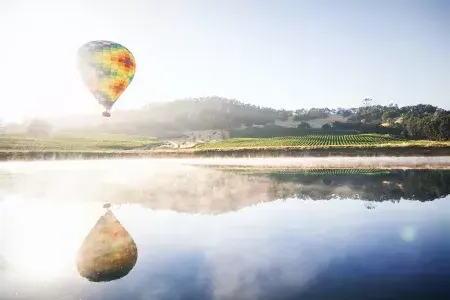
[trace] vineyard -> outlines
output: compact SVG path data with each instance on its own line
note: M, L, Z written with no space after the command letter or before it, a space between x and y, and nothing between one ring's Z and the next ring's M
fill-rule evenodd
M374 134L347 134L343 135L314 135L291 137L259 138L238 138L202 144L197 145L197 148L204 149L240 148L278 147L300 146L311 147L344 146L368 146L383 145L402 144L410 141L386 135Z
M46 155L53 153L59 157L69 156L79 152L88 157L125 155L129 157L131 155L153 157L219 157L223 156L242 157L273 157L302 155L323 157L324 156L362 156L373 155L396 156L420 156L424 155L447 156L450 152L450 142L446 141L408 140L380 134L341 134L296 136L291 137L257 138L235 138L213 142L200 143L190 148L163 147L171 142L152 137L110 134L81 133L55 133L45 137L36 137L25 134L0 134L0 160L17 159L38 159L36 155L42 152Z
M0 151L111 151L137 149L143 149L157 145L159 145L159 141L152 137L146 137L110 134L58 134L46 137L42 137L38 138L23 134L12 135L8 134L0 134Z

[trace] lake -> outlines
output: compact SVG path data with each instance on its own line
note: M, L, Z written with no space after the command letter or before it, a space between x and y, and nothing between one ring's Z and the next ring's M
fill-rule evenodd
M265 168L267 160L223 160L218 163L199 160L125 160L42 162L6 162L0 164L0 299L264 299L450 299L450 170L414 169L404 168L412 163L409 157L407 161L385 160L389 170L378 164L374 167L352 168L352 161L339 161L341 169L329 168L295 169L296 164L315 165L305 160L279 160ZM108 280L97 282L80 273L77 263L77 253L97 221L106 214L110 218L116 218L129 234L136 245L137 257L121 275L110 274ZM440 160L434 161L413 163L439 166ZM110 212L102 206L111 203ZM317 159L316 164L322 166L323 160ZM363 164L370 160L359 160Z

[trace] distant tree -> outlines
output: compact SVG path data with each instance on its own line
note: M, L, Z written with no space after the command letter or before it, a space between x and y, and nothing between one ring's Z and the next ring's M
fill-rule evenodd
M327 124L322 125L322 130L327 131L328 131L332 129L332 126L330 124L326 123Z
M294 111L294 114L297 115L302 115L306 114L307 110L305 109L298 109Z
M326 118L328 117L330 113L329 109L325 108L312 108L308 111L307 115L308 115L310 119Z
M343 110L342 112L342 116L345 118L350 117L352 114L353 113L349 110Z
M444 115L446 116L442 116L439 123L439 139L444 140L449 140L450 138L450 115Z
M51 125L47 122L43 120L37 119L32 119L28 125L27 130L28 134L35 136L48 136L51 130Z
M299 122L297 121L302 121L309 120L309 117L307 115L303 115L298 114L294 115L293 120L294 121Z
M384 112L381 118L382 122L389 122L389 120L392 120L400 116L398 112L394 111L388 111Z
M309 123L305 122L300 122L302 123L298 124L297 128L300 129L310 129L311 127Z
M291 111L281 110L279 113L279 120L283 121L287 121L292 114L292 112Z
M297 128L290 128L273 126L277 120L284 120L291 117L298 123L302 123L299 128L310 128L306 125L309 120L326 118L330 113L337 114L347 119L333 124L331 130L348 131L380 132L394 134L398 132L406 137L428 139L446 139L450 134L448 117L450 112L431 105L423 104L399 107L395 104L381 105L373 105L371 98L366 98L362 106L355 108L341 108L335 109L323 108L299 109L292 111L259 106L217 96L206 97L178 100L166 103L152 104L143 109L126 112L116 112L115 118L96 127L89 125L93 130L105 132L156 136L160 138L179 136L186 132L210 130L226 131L233 136L284 136L302 134ZM389 127L377 126L386 121L390 123ZM265 128L256 128L251 125L263 125ZM20 127L20 131L26 130L27 121L25 127ZM247 129L242 128L243 124L248 125ZM35 130L30 127L30 132Z
M362 104L363 102L363 106L368 107L366 106L370 106L373 100L372 98L365 98L364 100L363 98Z
M404 131L404 135L412 138L419 139L442 140L450 140L450 115L435 116L433 115L426 115L422 117L407 114L403 121Z
M443 109L439 109L441 108L437 109L434 113L434 117L441 117L446 115L450 113L448 112Z
M400 108L401 112L405 114L405 115L422 117L427 115L434 114L439 108L435 106L422 104L418 104L418 105L411 106L407 106Z

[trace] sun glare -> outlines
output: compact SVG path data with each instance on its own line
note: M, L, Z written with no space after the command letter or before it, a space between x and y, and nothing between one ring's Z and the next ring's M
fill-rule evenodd
M73 112L90 112L98 108L87 89L82 85L76 66L76 51L89 37L83 36L78 32L84 32L84 25L78 21L74 21L72 16L63 16L51 11L36 13L31 9L7 15L9 23L14 30L4 31L0 30L2 41L8 41L8 47L1 47L0 54L3 58L2 68L9 71L0 73L0 81L7 84L2 87L2 98L1 105L2 117L11 121L17 121L23 118L38 117L50 117Z
M7 226L3 232L4 245L0 246L0 250L12 271L20 278L27 280L47 281L67 276L67 271L75 268L75 261L76 253L84 238L95 223L95 209L90 209L86 216L86 209L78 204L55 205L55 203L45 203L33 204L27 201L19 201L15 198L14 201L4 201L0 206L2 212L0 215Z

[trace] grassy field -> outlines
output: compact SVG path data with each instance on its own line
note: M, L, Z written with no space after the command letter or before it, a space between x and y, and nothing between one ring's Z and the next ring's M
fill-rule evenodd
M22 134L13 135L9 134L0 134L0 151L121 151L135 149L147 149L161 144L156 138L148 137L109 134L67 134L57 134L45 137L36 138L28 135Z
M260 138L238 138L196 145L195 149L211 150L215 149L219 150L234 149L272 148L273 149L285 147L290 148L304 148L311 149L320 148L365 147L369 148L378 147L394 147L417 146L428 146L433 147L446 146L450 146L450 142L419 141L415 140L409 140L397 138L388 135L374 134L343 134L339 135L314 135L290 137Z
M442 142L406 140L392 137L387 135L367 134L325 135L317 135L290 137L264 138L238 138L198 144L191 148L181 149L173 148L163 149L158 146L168 143L152 137L106 134L70 134L54 134L49 137L36 138L28 135L23 135L0 134L0 160L36 160L59 159L88 159L111 158L151 157L172 158L207 157L294 157L303 156L316 157L341 156L450 156L450 141Z

